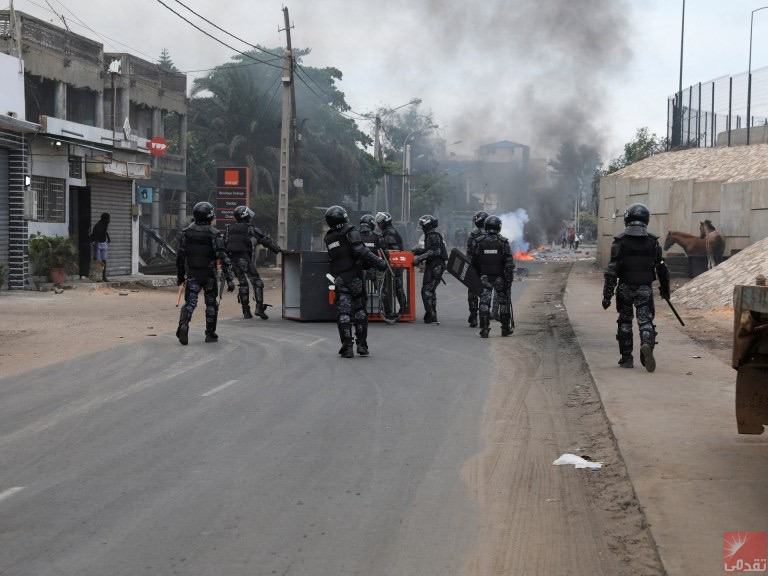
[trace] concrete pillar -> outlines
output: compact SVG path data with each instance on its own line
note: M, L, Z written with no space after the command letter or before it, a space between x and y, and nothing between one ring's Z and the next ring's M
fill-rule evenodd
M54 117L61 119L67 120L67 85L63 82L56 82L54 100Z
M96 92L94 96L95 102L95 123L96 127L100 128L104 128L104 91L102 90Z

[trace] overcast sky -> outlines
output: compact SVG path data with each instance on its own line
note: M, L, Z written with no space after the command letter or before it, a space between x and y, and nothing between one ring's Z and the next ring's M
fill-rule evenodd
M257 0L14 0L15 9L63 26L62 16L72 31L103 43L106 51L129 52L154 62L166 47L176 67L193 77L229 60L234 52L192 27L167 8L175 10L229 45L245 52L249 47L198 19L186 6L239 38L268 47L285 46L282 6L289 9L293 48L312 48L302 65L339 68L345 77L339 84L354 112L367 113L381 106L396 107L416 97L423 99L422 111L431 110L446 142L463 141L452 149L469 154L478 145L505 139L531 145L533 156L550 156L566 135L598 147L606 165L643 126L662 137L666 135L666 98L676 92L679 84L682 0L396 0L385 2L374 0ZM768 5L768 0L688 0L686 4L683 86L747 71L749 64L750 17L754 9ZM768 10L755 12L752 45L752 70L768 66Z

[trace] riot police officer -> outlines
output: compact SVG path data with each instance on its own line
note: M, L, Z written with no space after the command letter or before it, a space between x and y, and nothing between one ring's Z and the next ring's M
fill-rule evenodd
M357 229L350 224L346 210L340 206L334 205L326 210L325 221L329 228L324 238L330 260L330 267L334 280L336 299L337 324L342 346L338 353L344 358L354 358L353 344L356 340L358 354L365 357L369 354L367 339L368 321L366 307L366 295L363 268L367 265L374 265L379 271L387 270L387 262L369 250L363 242Z
M425 266L421 291L422 300L425 310L424 323L439 323L436 311L436 290L446 269L446 263L448 256L446 246L442 236L436 229L438 225L438 218L428 214L419 219L418 227L424 233L424 246L412 250L415 255L414 264L417 265L424 262Z
M624 368L633 368L633 307L637 322L641 344L640 349L640 362L649 373L655 371L656 363L653 353L656 333L654 322L655 312L652 287L653 281L658 278L661 298L668 299L670 295L669 273L663 258L658 236L647 231L651 211L644 205L637 203L628 207L624 214L625 230L613 238L610 261L604 273L604 282L602 306L607 310L615 290L616 298L616 308L619 314L617 336L620 354L619 365Z
M370 214L365 214L360 217L359 231L361 239L367 248L376 255L379 255L379 251L382 243L381 236L375 233L376 225L374 216ZM375 266L370 264L365 267L365 275L366 279L376 284L377 280L377 271Z
M391 287L386 281L384 285L381 296L384 304L385 318L390 323L398 320L401 315L407 313L409 309L409 304L406 299L403 280L403 268L395 267L393 269L394 278L393 279L395 295L399 306L398 312L394 313L392 305L392 292ZM390 214L386 212L377 212L375 220L381 231L381 240L383 249L389 251L402 251L404 248L403 241L401 236L393 224L393 220Z
M515 266L509 242L505 237L500 234L502 226L501 220L496 216L488 216L484 223L484 231L475 241L472 256L472 264L481 280L483 288L479 301L480 337L489 338L492 299L494 295L498 304L501 327L501 335L506 337L513 333L514 327L510 297L510 290L513 279Z
M473 217L473 223L475 227L469 235L467 240L466 249L466 254L468 258L472 258L474 244L478 237L483 234L483 228L485 221L488 217L488 213L484 211L477 211ZM472 290L468 290L468 299L469 313L468 322L470 327L477 327L478 303L479 295L474 293Z
M226 280L229 292L233 292L235 287L231 272L231 264L224 247L223 235L211 224L215 216L213 206L207 202L199 202L193 209L194 222L182 231L176 262L177 268L177 285L185 284L185 303L180 313L179 324L176 334L182 346L188 344L189 322L198 303L198 296L201 290L204 292L205 312L205 342L218 342L216 331L218 308L217 300L216 263L217 259L221 262L222 272Z
M235 223L227 225L224 236L226 249L232 263L233 271L238 280L239 287L238 294L238 300L241 304L244 318L248 319L252 318L249 302L249 280L253 287L256 304L255 315L264 320L269 318L265 312L267 306L264 302L263 292L264 284L253 262L254 239L256 245L261 244L274 253L279 254L282 250L269 236L250 223L251 218L256 214L246 206L242 205L235 208L234 213Z

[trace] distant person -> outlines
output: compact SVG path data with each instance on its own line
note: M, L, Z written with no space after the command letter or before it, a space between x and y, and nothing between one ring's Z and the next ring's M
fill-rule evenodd
M376 228L375 217L371 214L363 214L360 219L359 228L358 228L361 239L367 248L376 255L381 255L382 237L375 232ZM380 293L380 279L383 279L382 273L377 270L375 264L369 262L363 265L365 278L368 285L367 290L373 290L379 297L379 310L383 315L383 302Z
M359 232L349 221L348 214L343 207L335 205L328 208L325 215L325 221L329 228L324 238L330 260L330 269L334 279L337 326L342 346L338 353L344 358L354 358L354 342L356 341L358 355L365 356L369 355L367 339L368 325L364 272L364 267L371 264L381 271L387 270L387 262L369 250L363 242Z
M574 230L570 229L568 233L568 239L569 249L573 250L574 248L576 234Z
M265 311L267 306L264 302L264 284L253 262L254 243L262 245L277 255L282 250L269 236L250 223L251 218L256 214L245 205L236 207L233 214L236 222L226 226L224 238L225 247L231 260L234 274L239 282L238 299L241 305L244 318L248 319L252 318L249 301L249 280L253 287L256 304L255 315L264 320L269 319Z
M473 217L473 223L475 227L472 232L468 235L466 242L466 249L465 254L470 260L473 254L474 244L478 237L484 234L483 226L489 214L484 211L477 211ZM468 323L470 327L477 327L478 323L478 318L479 300L480 294L477 294L468 288L468 302L469 312Z
M495 216L488 216L484 224L484 231L475 241L472 257L472 265L482 282L483 288L479 304L480 334L482 338L489 338L492 300L495 292L495 301L498 305L501 325L501 335L505 337L513 334L514 326L510 296L510 291L514 276L515 265L508 240L500 234L502 224L501 219Z
M385 282L382 292L382 297L385 313L385 322L392 323L398 321L401 315L408 313L410 304L407 300L404 288L403 273L403 267L393 267L394 281L394 291L399 307L398 311L394 313L390 286ZM378 212L375 217L375 221L380 229L381 235L382 248L387 251L403 251L404 247L402 237L393 224L392 216L386 212Z
M102 277L101 281L108 282L106 270L107 266L108 246L111 240L108 230L108 226L110 222L110 214L105 212L101 214L100 220L93 226L89 239L93 245L94 251L94 260L101 262L102 268Z
M612 295L616 292L616 307L619 314L617 338L621 357L618 364L624 368L633 368L633 314L637 318L640 340L640 361L648 372L653 372L657 366L653 355L656 333L654 322L655 312L652 287L653 281L658 278L660 295L664 299L670 299L669 273L662 255L662 250L657 236L647 231L650 215L649 209L644 204L632 204L624 213L625 231L615 236L612 244L610 261L605 271L602 306L605 310L610 306Z
M210 343L219 341L216 332L218 311L216 274L217 270L217 259L221 262L222 273L226 279L228 292L234 291L235 287L231 271L231 263L225 249L223 235L219 230L211 225L215 217L213 206L207 202L199 202L194 207L193 212L194 222L182 231L176 262L177 268L177 285L185 285L185 302L180 313L179 324L176 335L182 345L188 345L189 323L197 306L199 293L203 290L205 306L205 342Z
M431 215L424 215L419 220L419 228L424 234L424 246L417 248L412 252L416 255L414 265L425 263L421 293L423 304L425 310L424 323L439 323L436 311L437 302L436 297L436 290L446 269L446 262L448 257L447 250L443 237L436 229L438 225L438 219Z

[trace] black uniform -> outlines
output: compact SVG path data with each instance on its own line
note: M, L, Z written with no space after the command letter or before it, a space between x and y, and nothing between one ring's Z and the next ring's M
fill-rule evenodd
M368 355L366 296L363 267L369 265L374 266L380 270L386 270L387 266L386 262L369 250L363 242L359 233L349 222L327 231L324 239L330 258L330 267L334 280L336 298L337 324L342 346L339 352L345 358L354 357L352 326L354 329L358 355Z
M222 270L227 282L229 291L234 291L234 284L231 272L231 264L224 247L223 236L219 230L209 224L195 222L182 231L176 263L178 285L185 283L185 303L181 311L177 336L182 344L187 345L188 324L198 303L199 291L204 291L206 325L205 330L205 342L214 342L218 340L216 329L218 309L217 301L216 264L217 259L221 262Z
M385 317L391 319L396 318L403 314L408 312L409 308L404 288L403 277L403 268L399 267L394 267L393 272L394 277L392 280L395 296L397 300L399 308L396 315L393 310L392 291L392 287L388 281L384 283L382 291L382 300L384 305ZM381 227L382 233L381 237L382 249L389 251L403 251L404 247L402 237L392 224L385 227Z
M361 223L359 227L359 233L362 241L369 250L374 254L379 255L379 251L382 246L382 240L380 235L375 233L373 224ZM366 280L370 281L375 285L377 285L377 279L378 279L376 266L368 262L364 267Z
M277 255L282 249L266 234L256 227L247 222L236 222L226 226L225 238L225 247L232 263L234 275L237 277L239 286L238 297L245 318L252 318L249 303L249 279L253 286L256 308L255 314L263 319L268 319L263 295L264 285L253 262L254 240L256 245L261 244Z
M655 360L653 356L656 332L654 323L655 311L652 289L652 282L658 277L662 297L668 299L670 294L669 275L657 237L646 229L649 213L645 207L641 205L633 205L627 212L631 212L635 206L641 206L645 211L644 222L640 220L632 220L632 214L625 215L625 222L629 221L624 232L614 237L611 249L611 259L604 273L603 308L608 309L615 289L616 297L616 308L619 314L617 336L621 358L619 363L622 367L633 368L633 310L636 316L641 343L641 362L650 373L655 369Z
M425 310L424 319L425 323L437 322L436 302L436 290L446 269L447 251L442 235L434 229L429 229L424 236L424 247L417 248L413 251L417 256L415 263L425 262L425 266L421 291L422 300Z
M478 303L479 295L470 290L467 292L469 312L468 322L471 327L477 327ZM476 241L485 232L480 228L476 228L469 234L466 245L466 256L471 259L474 251L474 245Z
M501 332L502 336L508 336L513 333L514 327L510 297L510 290L513 279L515 266L508 240L503 236L492 230L487 230L478 236L474 243L472 253L472 265L480 278L483 286L483 290L479 300L480 335L485 338L489 336L492 303L494 296L500 312Z

